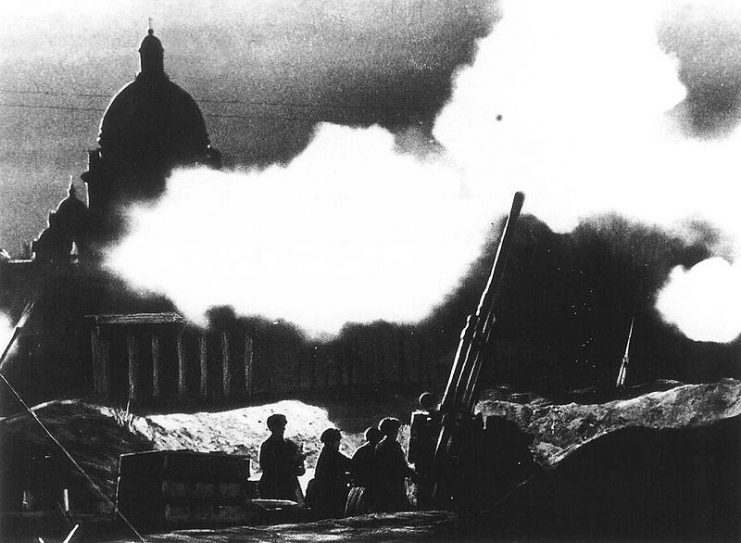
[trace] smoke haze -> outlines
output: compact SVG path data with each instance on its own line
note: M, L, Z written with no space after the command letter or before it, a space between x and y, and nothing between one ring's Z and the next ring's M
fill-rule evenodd
M442 162L421 162L412 156L395 153L393 136L382 128L355 129L322 124L311 147L287 167L274 167L259 173L221 173L203 169L176 172L168 184L167 192L154 209L138 209L132 216L133 235L112 253L108 264L142 287L169 294L187 315L202 322L205 311L215 305L233 305L238 313L291 320L314 333L336 333L345 322L370 322L381 318L405 322L421 320L447 291L451 290L480 250L496 200L483 203L461 189L455 170Z
M366 322L381 319L409 322L421 319L452 290L479 253L490 225L506 210L515 189L527 192L526 209L558 232L568 231L590 216L612 210L632 220L680 232L684 221L705 219L730 236L729 258L737 256L741 235L735 196L738 133L716 140L690 139L675 116L667 115L688 97L678 75L679 61L665 52L656 33L667 14L654 2L505 2L501 19L490 36L481 41L474 65L459 72L451 102L437 118L433 133L446 151L423 160L396 151L393 136L381 128L355 129L321 124L311 145L289 165L258 172L221 173L199 170L175 172L163 199L154 206L132 211L132 235L110 253L109 265L138 286L168 294L188 316L201 317L211 305L232 305L240 313L286 318L315 333L335 333L345 321ZM668 319L689 335L694 315L712 314L712 298L704 297L666 313ZM727 268L707 265L703 281L729 280ZM674 273L665 289L670 293L682 274Z
M719 257L712 257L688 269L678 266L673 269L666 285L662 290L657 300L657 308L666 321L677 326L691 339L698 341L727 342L733 341L739 334L741 318L741 268L738 263L732 264Z

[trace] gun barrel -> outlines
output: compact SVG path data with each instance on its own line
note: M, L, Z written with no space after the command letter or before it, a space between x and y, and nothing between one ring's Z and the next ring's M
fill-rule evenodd
M525 198L524 193L518 191L514 196L510 212L502 233L492 269L475 314L469 316L460 338L459 344L448 381L442 399L440 408L444 413L470 407L474 394L482 362L481 349L488 341L494 317L494 305L500 293L500 288L514 236L514 227L519 217Z
M513 243L514 229L524 202L524 194L518 191L514 196L511 209L502 233L492 269L475 314L469 315L465 326L462 330L456 354L440 407L443 416L433 456L433 462L436 472L436 480L433 492L433 499L440 504L455 494L454 471L456 470L450 462L450 458L466 439L470 439L470 420L465 415L469 414L476 399L478 379L485 356L482 352L489 340L493 328L496 302L499 296L507 259Z

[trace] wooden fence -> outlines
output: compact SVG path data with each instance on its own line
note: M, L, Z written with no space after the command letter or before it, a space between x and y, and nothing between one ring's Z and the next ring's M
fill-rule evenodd
M425 354L424 346L414 335L410 328L388 325L360 327L356 331L331 342L310 341L289 327L281 325L256 329L237 322L202 330L176 313L140 313L123 315L90 315L93 395L101 399L137 405L186 404L191 406L232 403L252 400L254 396L277 397L309 392L338 391L360 387L415 386L434 385L443 373Z

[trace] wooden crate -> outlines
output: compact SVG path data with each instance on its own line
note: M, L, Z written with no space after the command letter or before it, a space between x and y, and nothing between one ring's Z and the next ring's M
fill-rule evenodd
M257 481L249 481L251 459L247 456L195 452L187 451L152 451L121 455L120 460L117 494L117 507L138 530L151 531L187 527L249 523L254 515L254 508L248 506L251 499L257 497Z

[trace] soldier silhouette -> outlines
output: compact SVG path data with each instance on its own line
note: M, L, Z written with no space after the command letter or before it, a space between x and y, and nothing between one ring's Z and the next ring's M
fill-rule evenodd
M307 500L318 518L330 518L343 516L348 493L349 473L351 465L350 459L339 451L341 432L333 427L323 432L320 439L324 445L317 461L314 480L312 486L312 495Z
M352 486L349 493L345 512L347 516L362 514L370 512L375 509L375 500L373 495L375 474L374 467L374 460L375 448L383 436L378 428L369 426L364 433L365 443L356 450L351 460L351 476Z
M377 507L380 511L389 512L407 510L409 506L406 493L406 477L416 475L407 463L405 454L397 438L401 424L399 420L394 418L384 418L379 425L379 429L384 437L376 447L374 457L375 483L373 492Z
M285 499L303 503L303 495L297 477L305 473L304 456L297 445L293 441L283 438L287 420L283 414L273 414L268 417L267 426L271 433L267 440L262 443L259 456L259 462L263 473L258 486L260 497L268 499Z

